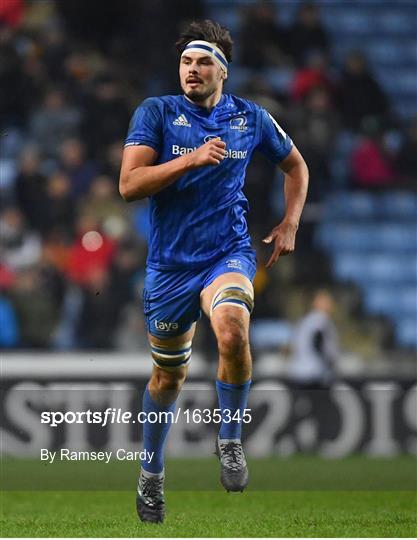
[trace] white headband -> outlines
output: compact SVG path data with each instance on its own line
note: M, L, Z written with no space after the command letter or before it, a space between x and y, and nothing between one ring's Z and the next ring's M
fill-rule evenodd
M181 56L182 56L188 52L197 52L204 53L208 55L213 58L225 73L227 74L228 70L228 63L226 58L223 52L218 48L216 44L202 40L195 40L188 43L185 48Z

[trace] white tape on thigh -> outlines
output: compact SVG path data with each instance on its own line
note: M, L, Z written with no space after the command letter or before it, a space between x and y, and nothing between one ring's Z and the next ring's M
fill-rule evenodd
M192 340L175 346L155 345L151 343L151 352L154 365L163 369L170 370L174 370L186 366L190 362L192 349Z
M220 287L213 296L210 311L210 317L213 311L213 310L222 305L229 305L242 308L246 310L250 313L252 312L254 303L253 298L253 293L239 283L229 283Z

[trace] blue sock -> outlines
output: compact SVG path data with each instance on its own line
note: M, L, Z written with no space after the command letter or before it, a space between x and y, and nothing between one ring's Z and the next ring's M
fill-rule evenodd
M146 421L143 424L143 447L146 451L148 455L153 452L153 456L149 463L148 459L141 460L141 465L144 470L155 474L162 473L164 466L164 455L166 440L172 422L168 417L168 421L157 422L153 423ZM147 415L151 412L157 413L162 412L175 412L176 401L164 407L154 402L150 394L147 385L143 397L143 410Z
M251 379L242 384L233 384L217 380L216 384L219 406L222 411L226 409L230 411L230 416L232 419L237 410L239 412L236 416L240 417L229 422L225 422L229 415L222 413L223 419L219 434L219 439L240 439L241 437L242 418L244 410L247 406L248 397L251 381Z

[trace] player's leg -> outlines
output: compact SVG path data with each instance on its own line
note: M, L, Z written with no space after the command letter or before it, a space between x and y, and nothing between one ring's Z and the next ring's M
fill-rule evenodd
M249 342L249 329L250 313L253 307L253 287L249 279L242 274L229 272L219 276L203 291L201 298L203 311L210 317L211 324L218 343L219 361L217 375L217 385L219 393L219 399L230 405L237 405L240 401L246 405L247 397L247 389L249 388L252 370L252 366ZM229 423L222 423L220 435L225 438L240 438L241 430L241 423L233 421ZM230 401L234 397L234 404Z
M195 329L195 323L189 331L179 336L163 339L149 334L149 341L154 365L152 374L144 393L142 410L147 415L151 412L169 420L172 415L160 415L161 412L169 413L174 411L176 400L186 376L188 363L191 357L191 344ZM158 474L163 471L163 453L169 428L172 422L145 422L143 426L144 449L148 455L153 455L153 459L148 463L145 459L142 463L142 468L151 473Z
M249 326L250 316L253 306L253 288L249 277L237 272L227 272L218 276L202 293L201 298L203 311L210 317L212 327L217 339L219 354L219 361L216 385L219 403L223 416L217 444L217 449L222 465L221 482L228 491L241 491L246 487L248 480L248 472L241 442L242 419L247 403L251 380L252 366L249 342Z
M167 437L175 411L176 400L185 379L191 355L191 344L195 329L195 323L187 332L179 336L163 339L149 334L149 341L154 364L152 374L144 393L142 411L152 420L143 422L143 447L145 456L152 456L152 458L146 457L141 461L141 471L138 484L137 509L141 521L158 522L163 522L165 510L164 491L164 454ZM158 414L158 422L154 421Z
M164 452L167 438L173 419L177 396L186 377L187 367L191 357L191 344L195 329L195 323L200 315L199 295L201 290L200 279L191 272L182 272L152 270L148 268L145 280L143 296L144 312L148 329L148 334L152 358L154 363L152 374L144 393L142 410L145 418L143 425L143 443L147 458L142 461L138 488L137 507L139 516L143 521L159 522L163 520L165 508L163 492L164 472Z

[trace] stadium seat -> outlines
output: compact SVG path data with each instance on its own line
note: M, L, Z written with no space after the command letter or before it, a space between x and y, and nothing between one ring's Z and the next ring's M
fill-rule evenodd
M269 349L276 349L279 347L286 346L290 341L292 330L292 326L288 321L277 319L255 319L251 322L250 333L251 346L258 351Z
M415 32L416 26L416 13L411 9L408 14L404 10L403 4L401 10L391 10L385 9L380 12L376 18L376 24L381 32L385 32L391 34L402 34L410 32Z
M224 90L231 93L238 93L251 77L251 71L247 68L242 67L237 65L233 65L230 70L229 76L227 81L227 85Z
M268 70L263 73L273 90L277 92L287 94L289 90L291 83L294 77L294 71L291 69L282 68L278 69L272 69Z
M212 3L208 7L209 12L211 18L229 29L231 33L236 35L239 31L241 24L241 20L240 11L236 9L233 5L228 5L224 3L220 5Z
M395 95L413 95L415 98L417 91L417 80L415 72L415 66L411 65L407 67L387 69L384 67L375 66L375 74L380 83L381 83L388 93Z
M334 252L342 253L346 251L354 252L357 251L373 251L375 252L384 250L402 252L412 251L416 250L417 238L415 224L398 224L356 223L334 223L328 222L320 225L317 230L316 235L316 240L319 246Z
M416 115L416 109L415 96L410 99L407 97L401 96L396 104L395 108L398 113L403 119L407 121Z
M409 51L407 47L403 47L395 40L390 40L382 41L379 39L368 46L367 53L367 57L372 63L376 63L384 65L395 66L401 64L406 64L411 60L408 56Z
M405 317L397 321L396 326L396 337L400 345L411 348L417 349L417 322L415 317Z
M406 221L407 220L415 222L417 217L417 197L415 194L408 192L403 192L400 191L396 192L392 192L381 195L378 199L377 209L379 217Z
M337 254L333 260L333 268L336 276L343 280L356 282L363 287L378 283L381 284L394 283L415 283L417 280L417 255L393 255L388 252L385 254L379 254L375 255L351 253L345 253Z
M14 181L17 175L16 160L14 159L0 159L0 172L1 170L0 179L0 192L4 192L9 189L11 189L14 185Z
M372 279L376 281L384 281L389 282L393 281L400 282L417 282L417 257L414 255L393 255L389 251L385 254L370 256L368 263L368 271Z
M378 232L375 234L374 239L377 245L375 249L385 249L391 251L415 251L417 246L417 239L415 223L407 224L401 224L395 223L391 224L378 225Z
M323 17L326 25L329 30L333 29L339 35L344 33L352 35L368 34L372 28L372 15L366 10L353 10L339 6L333 13L331 12Z
M326 203L325 219L336 221L355 219L368 220L373 217L375 210L375 200L372 194L365 192L342 192L331 195Z
M417 59L417 50L415 42L411 42L407 39L403 39L396 36L393 38L387 38L382 42L380 38L376 38L374 42L369 44L368 49L368 57L371 61L375 61L384 64L388 63L397 65L401 67L408 66L416 63Z
M417 285L401 286L395 286L391 287L387 286L372 285L366 289L364 296L364 305L371 313L380 314L391 315L396 318L406 315L417 317Z

